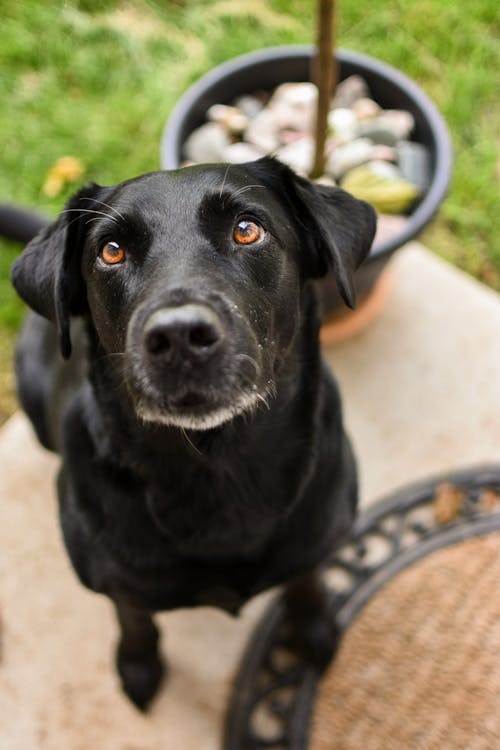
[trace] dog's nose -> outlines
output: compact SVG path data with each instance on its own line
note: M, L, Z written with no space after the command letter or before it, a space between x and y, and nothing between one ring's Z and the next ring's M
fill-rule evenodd
M144 342L147 352L154 357L159 357L166 362L175 358L197 360L202 360L211 356L219 347L223 338L223 329L222 324L217 314L207 306L200 304L187 304L177 307L162 308L153 313L147 321L144 330Z

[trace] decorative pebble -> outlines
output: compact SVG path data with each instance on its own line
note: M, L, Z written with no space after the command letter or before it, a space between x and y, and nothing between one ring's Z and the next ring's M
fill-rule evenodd
M312 168L314 157L314 142L312 136L306 136L299 140L281 147L276 153L276 157L281 161L286 164L300 174L307 176Z
M398 167L394 164L385 161L379 160L370 161L370 170L379 177L383 178L387 180L396 180L401 179L402 175Z
M407 141L400 141L396 147L397 160L401 172L404 177L423 191L428 188L431 180L431 162L429 150L423 144Z
M341 107L344 108L351 108L356 101L363 98L370 98L370 93L366 82L360 75L353 75L340 82L337 86L333 102L333 108Z
M357 133L358 137L369 138L375 143L391 147L395 146L397 142L397 137L390 123L388 123L382 116L374 118L360 121L357 126Z
M198 128L191 133L184 145L184 153L187 160L194 162L217 162L221 160L225 149L230 144L230 139L224 127L218 123L212 122L208 122Z
M355 116L357 120L363 120L377 117L382 112L382 108L372 99L368 97L363 97L353 102L351 110Z
M371 140L364 138L360 138L345 144L335 147L327 159L325 170L327 174L332 175L335 179L339 179L350 170L357 166L364 163L370 159L373 148L373 144Z
M397 153L396 148L389 147L382 144L374 144L371 155L371 159L380 161L397 162Z
M235 107L243 113L248 119L252 119L264 108L264 104L262 100L255 96L249 95L243 95L234 100L233 105Z
M324 175L314 180L316 184L322 185L330 187L336 187L337 185L336 181L332 178L326 175Z
M266 108L261 110L250 122L244 134L244 139L248 142L265 152L270 153L276 150L280 146L279 129L273 112Z
M224 149L223 156L223 160L235 164L244 163L248 161L253 161L258 159L265 155L263 151L252 145L244 142L236 142L230 144Z
M295 142L304 138L305 134L302 132L294 130L281 130L279 133L279 137L282 144L284 145Z
M337 143L345 143L352 140L356 137L357 127L357 119L355 114L352 109L344 108L338 108L330 111L328 115L328 127Z
M220 104L212 105L207 112L207 116L209 120L216 122L222 125L233 135L240 135L247 127L249 123L248 117L236 107Z
M286 83L277 87L269 102L269 107L273 112L279 129L292 129L304 132L311 132L314 126L317 105L318 93L317 87L311 83L306 82L302 83Z
M415 127L415 120L412 114L405 110L384 110L382 115L384 119L391 128L397 139L408 139Z
M390 178L381 175L372 169L372 165L365 164L350 171L342 181L342 187L356 197L370 203L377 211L387 214L402 214L408 211L420 193L419 189L400 176Z
M397 141L408 138L414 127L414 117L408 112L396 110L387 110L382 112L378 117L360 121L357 127L357 134L362 137L369 137L375 142L390 146L394 146Z

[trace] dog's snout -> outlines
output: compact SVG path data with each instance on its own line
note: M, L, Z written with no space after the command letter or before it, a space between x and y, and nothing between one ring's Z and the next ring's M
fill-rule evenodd
M222 324L217 314L207 306L199 304L186 304L178 307L162 308L153 313L146 323L144 330L144 342L145 348L149 355L167 360L180 359L204 359L213 354L219 347L223 339L223 329Z

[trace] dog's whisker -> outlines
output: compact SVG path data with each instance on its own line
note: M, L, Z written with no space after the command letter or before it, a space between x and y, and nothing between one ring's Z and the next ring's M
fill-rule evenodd
M261 405L265 407L268 411L271 407L271 398L272 394L267 392L263 394L259 393L255 394L257 404Z
M90 201L93 203L96 203L108 208L116 213L118 217L124 221L126 221L125 217L114 207L107 203L103 201L101 201L91 197L83 197L79 199L81 201L85 200Z
M254 367L256 377L260 376L260 368L256 360L249 355L243 353L239 353L234 355L234 359L238 361L238 360L243 361L247 361Z
M240 188L235 191L230 195L230 199L234 199L245 192L249 190L254 188L258 188L267 189L266 185L252 184Z
M70 209L65 209L60 213L64 214L68 213L89 214L95 214L109 219L117 224L117 218L105 212L92 209L80 208L68 208Z
M251 403L245 413L251 413L263 406L266 410L270 410L272 405L272 401L276 398L277 392L276 384L271 379L267 384L265 389L262 393L256 389L256 384L246 378L242 378L242 382L245 388L240 388L240 397L246 398L250 397L253 403Z
M95 217L88 219L85 223L85 225L87 225L93 222L99 221L102 219L99 217Z
M77 216L72 218L68 223L66 228L67 228L71 227L74 223L78 222L81 218L81 216L79 215Z
M228 164L225 171L224 176L220 190L219 197L221 200L222 198L223 190L226 182L229 171L231 167L231 164Z
M104 216L114 222L118 223L116 218L110 215L103 212L99 212L88 209L66 209L61 213L69 213L76 212L78 215L68 222L67 228L71 227L73 224L81 219L81 213L94 213L99 215L91 219L88 219L85 223L86 225L93 221L101 220L101 216Z
M181 427L180 429L183 437L190 447L199 455L203 455L202 451L195 445L189 436L186 430L186 429Z

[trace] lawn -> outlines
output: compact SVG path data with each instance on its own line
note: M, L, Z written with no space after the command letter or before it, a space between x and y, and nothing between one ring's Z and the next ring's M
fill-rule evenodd
M310 42L313 38L313 0L138 0L126 2L83 0L79 1L0 0L0 94L3 102L0 130L1 143L0 200L29 205L54 216L75 185L50 199L42 191L49 169L60 156L69 155L79 158L85 167L84 179L110 184L159 166L159 141L166 118L183 91L210 67L234 55L269 45ZM499 181L500 61L500 17L497 0L421 0L417 4L402 0L342 0L340 7L340 44L383 59L415 78L442 110L452 132L456 161L451 191L438 218L422 238L429 247L500 291L500 200ZM20 248L0 240L0 419L12 410L10 355L13 337L24 311L8 283L8 268Z

